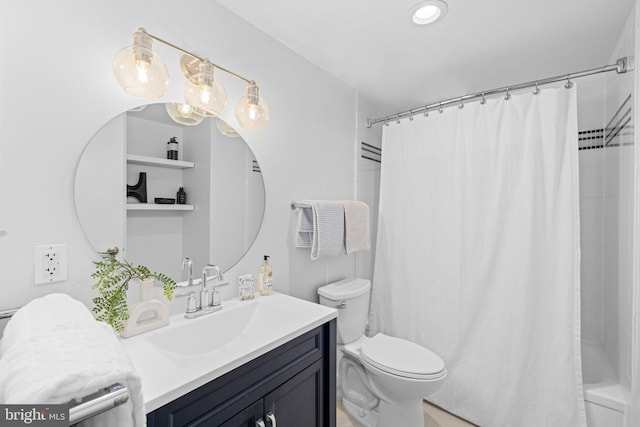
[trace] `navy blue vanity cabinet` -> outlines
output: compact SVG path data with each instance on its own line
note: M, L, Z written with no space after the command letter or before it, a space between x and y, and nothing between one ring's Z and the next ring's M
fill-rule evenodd
M334 319L302 335L146 415L148 427L182 426L241 427L260 427L262 421L265 427L272 427L271 419L275 419L278 427L335 427L336 379L336 320Z

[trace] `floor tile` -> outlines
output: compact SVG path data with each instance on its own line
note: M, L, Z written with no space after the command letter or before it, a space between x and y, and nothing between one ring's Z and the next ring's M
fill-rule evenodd
M425 401L423 405L425 417L425 422L424 427L474 427L474 424L470 423L431 404ZM347 414L341 402L337 402L337 418L336 427L360 427L359 423Z

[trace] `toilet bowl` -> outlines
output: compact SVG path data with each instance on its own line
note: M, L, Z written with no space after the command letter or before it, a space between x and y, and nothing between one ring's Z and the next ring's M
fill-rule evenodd
M436 391L442 383L447 374L444 363L440 357L426 348L405 340L379 333L371 337L364 336L367 318L371 283L364 279L348 279L318 288L321 304L338 308L337 333L338 350L342 355L338 371L338 382L342 389L342 403L348 413L365 427L388 427L401 425L408 427L422 427L424 422L422 399Z

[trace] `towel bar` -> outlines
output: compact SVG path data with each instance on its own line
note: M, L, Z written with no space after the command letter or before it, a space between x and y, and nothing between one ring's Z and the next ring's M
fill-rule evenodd
M293 210L301 208L311 208L311 205L307 203L296 202L292 201L291 204L291 209Z
M119 383L116 383L90 396L98 396L69 409L69 425L76 424L119 406L125 403L129 400L129 395L128 388Z
M82 399L83 400L89 399L69 409L69 424L73 425L95 416L126 403L129 399L129 392L127 387L119 383L116 383ZM15 309L0 310L0 319L9 319L19 310Z

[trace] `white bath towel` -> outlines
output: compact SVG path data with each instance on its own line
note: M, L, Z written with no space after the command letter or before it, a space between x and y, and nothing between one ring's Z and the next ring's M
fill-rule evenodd
M145 413L140 379L120 345L115 334L110 326L96 321L83 304L65 294L50 294L32 301L16 312L6 327L0 345L0 402L8 404L60 404L84 397L117 382L129 388L130 399L127 403L88 420L81 424L96 425L145 426Z
M351 254L359 252L368 251L370 247L369 208L367 204L359 201L343 200L345 223L345 249L347 254Z
M322 256L339 255L344 253L344 208L342 203L338 201L312 200L306 200L303 202L312 205L313 225L313 232L311 250L311 259L315 260Z

